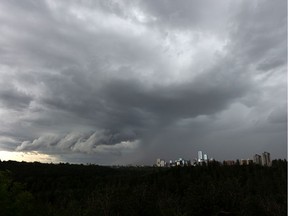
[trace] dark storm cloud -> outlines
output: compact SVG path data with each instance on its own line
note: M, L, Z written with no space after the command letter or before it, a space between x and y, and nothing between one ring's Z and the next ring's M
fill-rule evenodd
M106 99L114 104L117 110L127 110L127 108L142 110L144 113L148 113L157 118L158 117L162 121L169 119L173 120L177 119L190 117L191 118L196 117L199 115L210 115L224 109L229 103L242 95L246 91L248 86L243 83L237 83L237 85L233 85L233 82L227 83L223 80L213 81L201 77L192 82L182 84L181 86L177 85L173 86L155 87L152 89L145 89L144 85L141 88L141 83L133 82L124 82L117 80L106 86L105 92L107 95ZM203 85L205 85L205 89L201 89Z
M27 107L33 99L31 96L12 88L7 88L9 89L1 89L0 96L0 104L5 107L12 109L20 109L27 108Z
M236 71L229 71L234 76L221 72L224 68L216 67L205 75L201 75L192 82L184 83L180 85L170 85L166 86L156 85L151 88L147 86L139 80L134 80L112 79L101 84L97 84L98 87L93 86L93 81L92 83L79 73L71 70L64 76L53 76L45 78L45 82L47 86L47 91L41 102L46 105L54 109L68 111L77 116L94 121L92 124L98 127L112 128L116 130L120 130L127 127L136 130L140 130L148 127L170 123L182 118L192 118L201 115L211 115L223 109L234 100L242 96L251 87L248 81L244 82L243 78L235 75ZM237 76L237 83L235 81Z
M248 1L243 1L243 3L239 5L239 11L236 15L237 23L234 24L232 28L232 35L233 43L232 43L234 54L241 58L246 64L258 64L259 69L268 70L286 64L287 27L286 29L287 21L287 1L281 0L277 0L276 2L266 1L256 1L252 3Z
M48 1L2 1L0 5L0 117L0 147L5 150L36 151L73 162L90 162L111 164L120 163L151 163L157 157L182 157L193 158L197 150L202 149L221 159L227 159L227 154L236 157L249 157L254 153L267 150L280 157L285 157L283 149L286 137L286 111L287 13L286 0L270 1L179 1L101 1L72 2L47 0Z

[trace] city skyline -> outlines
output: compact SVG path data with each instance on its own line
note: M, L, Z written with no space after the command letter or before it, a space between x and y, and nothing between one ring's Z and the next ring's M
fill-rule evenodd
M104 165L123 164L155 164L155 158L189 158L192 152L202 151L216 159L222 161L228 157L235 158L246 158L253 152L269 152L275 158L287 158L287 1L283 0L243 0L239 1L189 0L178 1L166 0L138 0L134 1L112 0L79 1L35 0L16 1L1 0L0 8L0 158L47 162L91 163Z
M265 166L271 166L272 164L272 160L284 159L282 158L272 158L271 160L271 156L269 152L264 151L261 155L257 153L256 153L252 156L245 158L237 158L231 159L233 158L227 158L222 161L220 161L212 157L208 159L208 155L203 153L200 149L198 152L197 150L197 157L193 157L193 156L187 159L187 158L180 157L180 158L172 160L171 159L157 158L156 161L155 165L158 167L165 167L169 166L169 167L173 166L190 165L188 166L200 164L201 165L204 161L206 165L209 161L216 161L224 164L225 165L235 165L239 162L239 165L247 165L252 163L255 164ZM182 163L180 162L183 161Z

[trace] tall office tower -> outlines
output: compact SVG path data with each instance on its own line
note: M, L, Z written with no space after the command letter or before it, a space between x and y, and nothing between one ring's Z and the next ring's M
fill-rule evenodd
M271 166L270 155L271 154L267 152L263 152L265 153L262 153L262 165L267 166Z
M262 159L260 155L256 154L254 156L254 163L260 165L262 165Z
M198 162L202 161L203 159L203 155L202 151L198 151Z
M204 154L204 161L207 161L208 159L208 155L206 154Z

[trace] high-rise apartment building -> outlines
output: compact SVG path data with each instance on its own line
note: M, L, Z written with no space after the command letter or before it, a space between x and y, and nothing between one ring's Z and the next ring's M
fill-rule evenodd
M253 160L254 158L254 163L260 165L262 165L262 157L260 155L256 154L255 153Z
M202 151L198 151L198 162L201 162L203 159L203 155Z
M271 166L270 153L266 152L265 152L263 153L262 154L262 165L267 166Z

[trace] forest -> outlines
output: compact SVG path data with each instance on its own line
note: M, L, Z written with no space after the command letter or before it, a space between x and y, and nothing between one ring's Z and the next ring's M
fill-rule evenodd
M0 216L7 216L86 216L147 216L202 216L239 215L287 216L287 160L274 160L271 167L253 165L239 166L241 165L228 166L222 165L217 161L205 166L164 168L150 167L113 167L93 165L78 165L65 163L55 164L47 164L36 162L32 163L9 161L0 161Z

